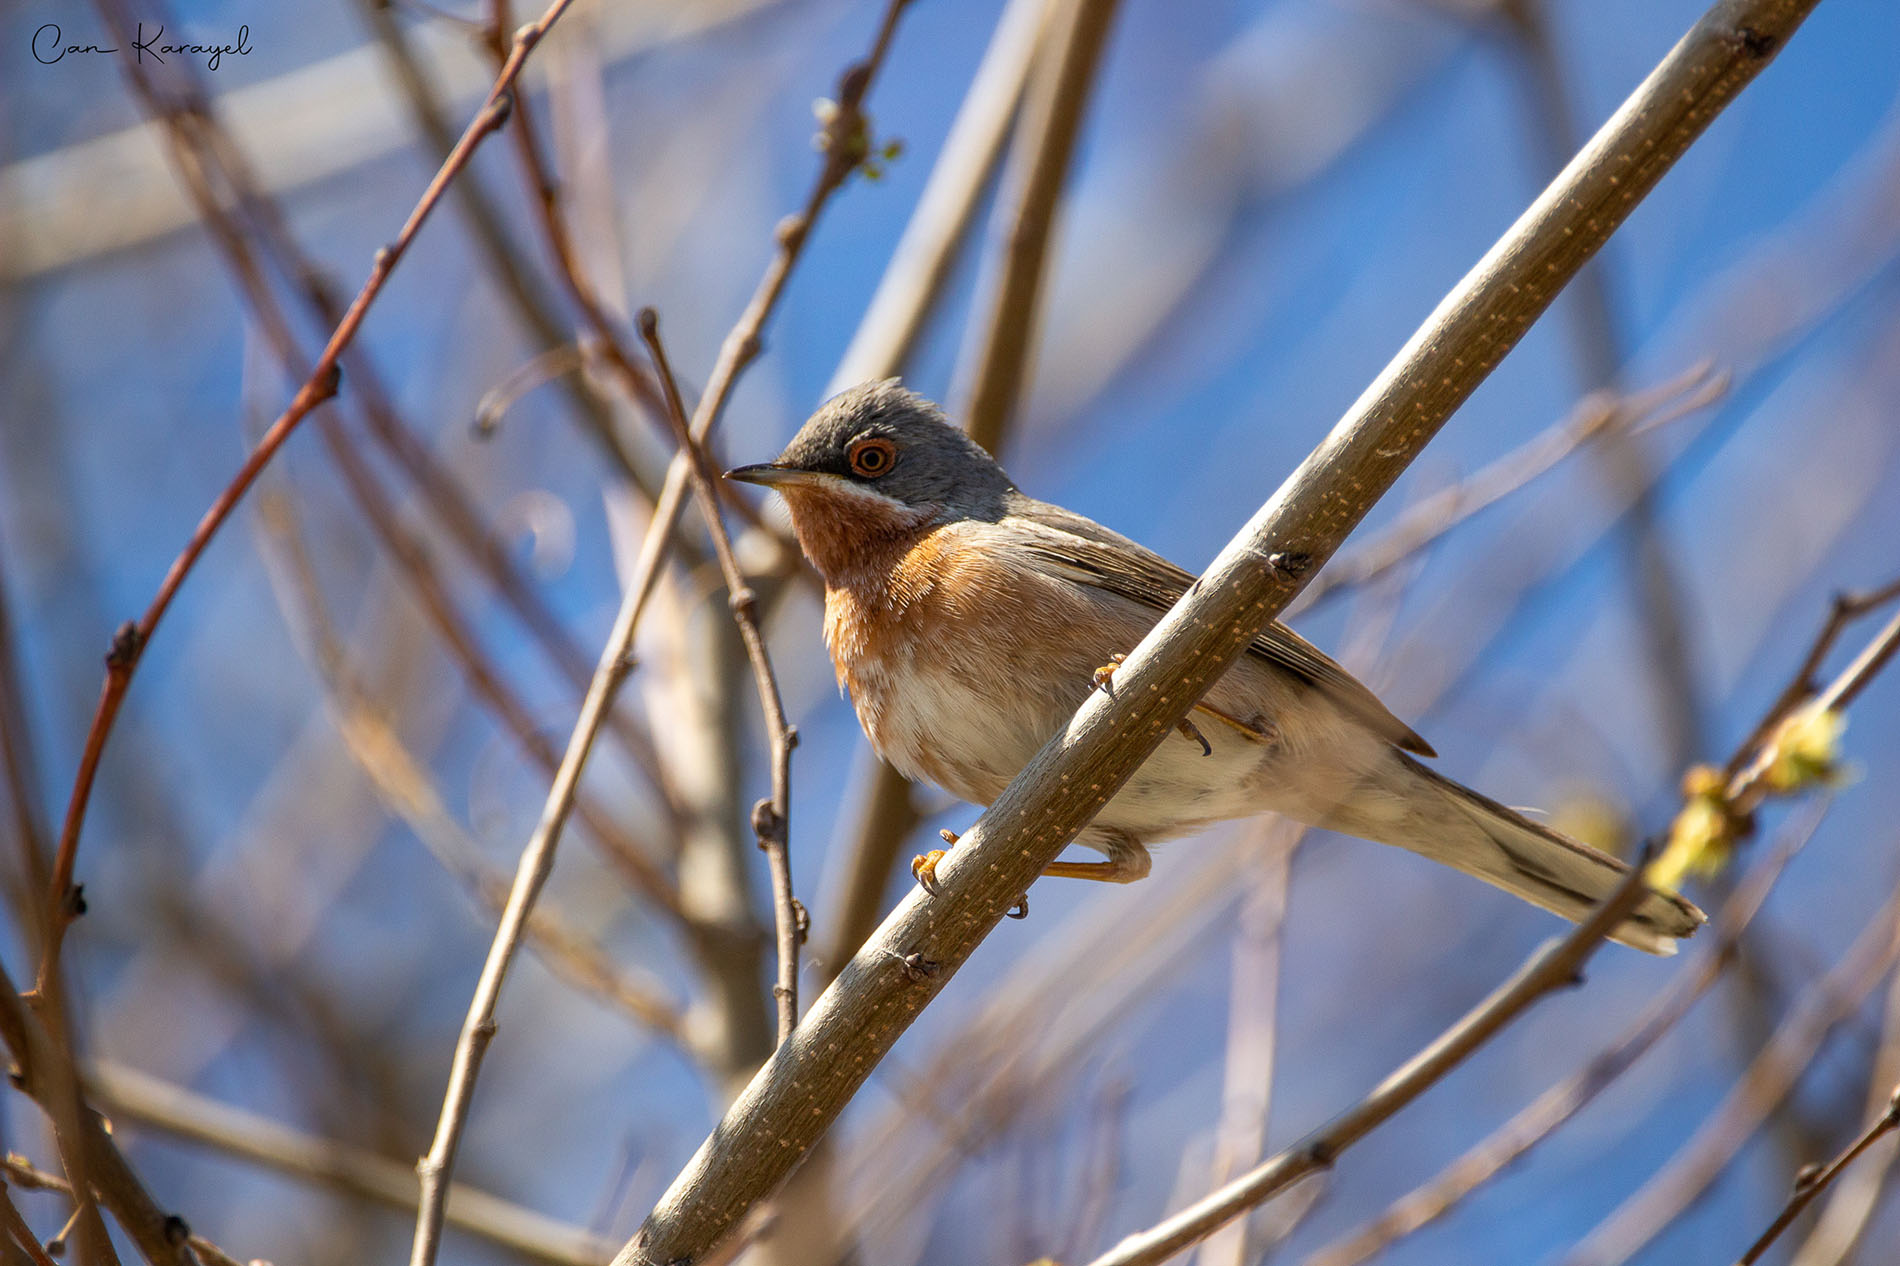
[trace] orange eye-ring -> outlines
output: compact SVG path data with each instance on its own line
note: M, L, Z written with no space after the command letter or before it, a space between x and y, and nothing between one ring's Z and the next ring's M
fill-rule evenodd
M896 462L896 446L892 441L882 438L871 438L858 441L850 447L848 454L849 465L854 474L867 478L877 478L888 472Z

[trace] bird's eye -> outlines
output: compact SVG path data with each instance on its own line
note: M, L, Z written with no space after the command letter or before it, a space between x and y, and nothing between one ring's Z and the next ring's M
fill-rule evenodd
M888 472L896 462L896 446L891 440L880 438L871 438L856 442L848 452L849 465L854 474L867 478L876 478Z

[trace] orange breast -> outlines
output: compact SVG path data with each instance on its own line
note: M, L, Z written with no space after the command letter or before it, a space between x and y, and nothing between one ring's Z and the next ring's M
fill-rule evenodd
M989 524L965 522L923 532L881 560L868 558L827 589L826 636L841 685L849 691L861 722L879 754L910 776L927 778L976 803L986 803L1077 704L1088 687L1095 638L1086 604L1068 587L998 563L1007 553L983 546Z

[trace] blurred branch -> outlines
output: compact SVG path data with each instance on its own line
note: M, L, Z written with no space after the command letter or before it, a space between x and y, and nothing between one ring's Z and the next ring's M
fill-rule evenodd
M1116 0L1053 0L1048 15L1049 31L1031 79L1004 175L997 216L1005 234L999 246L998 273L985 311L971 316L979 341L963 413L966 431L987 450L994 454L1018 409L1032 354L1058 204L1068 176L1072 155L1116 6Z
M510 306L540 350L537 361L566 347L571 341L545 295L534 282L531 266L516 249L499 214L479 180L471 176L457 183L456 196L475 239L487 258L490 270L510 300ZM417 126L437 157L448 154L455 140L442 99L389 0L358 0L358 9L382 48ZM619 439L611 412L578 379L560 374L561 388L572 409L609 458L650 501L658 492L658 480ZM656 412L661 404L650 382L641 379L639 402Z
M144 122L0 167L0 237L9 247L0 257L0 279L12 282L153 241L192 223L193 211L157 155L155 122ZM274 196L302 190L359 169L410 143L403 102L392 89L381 52L367 43L216 96L215 111L233 119L237 141L259 157L260 187ZM683 42L771 7L770 0L697 0L684 7L670 0L627 0L593 6L600 56L622 66L665 45ZM468 47L467 23L436 20L413 29L411 42L434 69L441 97L461 110L488 90L494 78L485 58ZM538 60L523 73L531 90L540 76ZM97 196L102 187L113 191L107 204Z
M1795 1191L1778 1216L1737 1262L1737 1266L1753 1266L1814 1199L1826 1191L1845 1169L1882 1138L1900 1127L1900 1087L1896 1087L1890 1096L1885 1110L1847 1147L1832 1161L1818 1168L1811 1168L1796 1175Z
M877 1063L1042 869L1110 797L1339 544L1568 280L1724 106L1756 74L1812 7L1811 0L1723 0L1679 43L1608 124L1454 291L1329 436L1222 552L1188 596L1150 632L1118 671L1116 700L1096 692L988 810L938 871L944 895L910 894L810 1010L798 1032L775 1053L616 1259L618 1266L701 1261L751 1206L777 1186L836 1117Z
M1844 1266L1852 1259L1878 1207L1900 1147L1900 1139L1891 1136L1871 1149L1872 1155L1859 1164L1851 1175L1836 1183L1810 1234L1791 1258L1793 1266ZM1896 973L1888 985L1882 1039L1871 1070L1868 1114L1877 1113L1883 1105L1879 1101L1884 1089L1900 1081L1900 973Z
M1266 874L1257 880L1241 907L1231 950L1228 1020L1220 1115L1216 1125L1210 1180L1215 1187L1225 1185L1243 1169L1256 1163L1264 1150L1272 1109L1285 923L1294 854L1301 836L1291 845L1274 851ZM1206 1238L1195 1259L1196 1266L1244 1266L1257 1257L1257 1246L1250 1243L1248 1220L1238 1219Z
M758 622L757 600L733 555L731 542L722 518L716 484L720 474L712 467L702 444L693 437L675 377L659 334L657 315L648 307L639 314L639 327L654 362L676 439L688 461L696 498L710 534L716 558L728 590L728 601L752 667L770 747L771 796L756 803L751 815L759 846L766 856L771 873L778 959L777 982L773 990L778 1018L777 1040L783 1044L797 1023L798 948L804 935L804 913L793 893L788 848L791 753L797 742L796 730L787 722L778 684Z
M534 903L552 870L557 842L570 812L574 811L582 771L619 687L633 667L631 649L638 611L629 589L596 670L536 828L525 849L458 1040L438 1125L430 1151L416 1165L422 1184L411 1266L431 1266L438 1246L451 1167L473 1098L474 1084L483 1055L497 1028L494 1013L506 972L523 939Z
M1655 472L1641 442L1632 435L1612 435L1595 451L1603 479L1630 503L1617 535L1626 557L1625 573L1648 652L1649 680L1665 735L1668 768L1683 769L1706 747L1706 709L1698 691L1682 583L1659 511ZM1543 0L1504 0L1500 7L1515 40L1530 106L1528 110L1545 170L1559 169L1582 136L1572 108L1566 63L1547 25ZM1581 271L1567 297L1567 324L1585 390L1614 390L1622 373L1626 347L1614 314L1606 261L1600 258Z
M896 376L903 370L930 316L946 294L951 271L966 242L981 199L1000 158L1056 0L1008 0L923 191L863 318L827 389L828 396L860 382ZM873 754L868 784L847 845L840 892L831 903L830 937L814 963L821 984L828 984L876 926L902 847L919 820L910 782Z
M1632 912L1647 893L1643 866L1637 865L1585 921L1560 940L1548 943L1492 994L1391 1075L1355 1106L1240 1178L1148 1230L1126 1237L1115 1248L1092 1261L1089 1266L1156 1266L1313 1172L1330 1169L1338 1156L1455 1069L1467 1057L1542 996L1581 983L1581 969L1608 934Z
M47 933L39 970L42 987L50 978L66 928L74 916L72 880L81 828L105 743L142 654L183 581L259 473L298 426L316 407L336 394L340 381L339 358L358 333L369 309L446 188L466 166L479 144L506 123L516 80L529 54L572 0L554 0L540 20L517 31L510 55L480 108L390 244L378 250L369 275L288 406L270 426L222 493L216 498L163 579L152 602L138 622L124 624L113 636L100 698L85 739L54 863L53 880L48 897ZM108 7L108 19L124 40L123 13Z
M495 1030L494 1010L506 972L521 941L529 913L552 868L555 846L573 803L580 776L616 689L631 667L630 653L635 630L679 521L691 458L689 450L675 455L629 585L537 827L521 857L515 882L459 1037L435 1137L429 1153L418 1164L422 1188L411 1266L431 1266L439 1240L446 1183L466 1120L481 1059ZM741 371L758 355L763 327L774 310L819 212L870 153L869 124L861 109L864 96L887 53L906 0L891 0L867 58L847 69L839 81L838 98L821 135L824 161L803 211L780 222L776 232L777 248L750 303L726 339L688 430L693 442L703 442L719 417Z
M830 933L822 950L814 955L813 967L821 988L830 983L877 926L884 909L884 897L905 842L920 820L912 783L871 752L867 785L853 821L850 840L844 847L844 872L828 908Z
M69 1219L58 1235L42 1246L13 1206L6 1192L6 1179L10 1177L23 1189L53 1191L72 1198L73 1184L58 1176L36 1168L19 1155L10 1153L0 1160L0 1203L4 1203L11 1229L34 1266L54 1266L52 1254L64 1255L66 1239L73 1227L74 1219ZM209 1240L196 1234L186 1232L184 1242L197 1257L213 1266L241 1266Z
M1612 1085L1681 1020L1729 968L1739 936L1749 926L1790 860L1808 843L1826 812L1823 806L1782 831L1776 846L1757 862L1715 918L1713 942L1692 971L1679 976L1615 1042L1597 1052L1576 1074L1552 1087L1435 1176L1389 1206L1382 1214L1309 1256L1304 1266L1356 1266L1443 1216L1519 1160Z
M93 1065L87 1077L105 1108L117 1118L213 1148L217 1151L399 1210L415 1209L419 1182L413 1167L345 1142L316 1138L274 1120L207 1097L127 1066L102 1061ZM457 1229L551 1266L597 1266L611 1246L591 1235L477 1189L452 1183L445 1220Z
M1381 535L1335 560L1307 587L1293 611L1306 612L1344 589L1366 584L1485 509L1526 486L1584 446L1613 433L1629 434L1654 429L1711 404L1728 392L1728 377L1704 363L1652 389L1623 395L1603 390L1584 397L1565 419L1466 478L1409 506Z
M1777 1103L1784 1099L1810 1064L1828 1033L1856 1010L1864 998L1900 960L1900 888L1873 915L1838 964L1807 992L1723 1101L1678 1153L1562 1259L1563 1266L1609 1266L1626 1261L1687 1208L1723 1171Z
M93 1110L86 1105L69 1059L0 965L0 1034L12 1056L14 1085L42 1106L54 1123L80 1216L91 1206L93 1192L149 1262L169 1266L196 1266L184 1242L189 1232L182 1218L161 1210L135 1174ZM80 1221L79 1261L88 1266L117 1260L95 1207L89 1218ZM83 1163L75 1164L69 1153L83 1156Z
M1052 0L1008 0L913 212L846 351L826 388L827 397L862 382L900 374L930 317L950 289L947 284L991 176L999 162L1047 21Z
M50 855L39 811L38 775L25 696L9 592L7 559L0 553L0 766L4 766L4 793L10 806L13 832L20 861L19 890L8 895L15 898L17 926L30 944L39 944L44 934L42 896L50 881Z
M4 1179L0 1179L0 1219L4 1224L8 1237L20 1251L27 1255L33 1266L55 1266L54 1262L13 1201Z
M259 515L286 555L281 600L299 602L308 641L300 640L317 670L345 748L390 810L405 820L436 860L470 892L482 908L498 916L505 904L507 886L441 800L425 764L415 756L351 668L328 613L288 496L272 496L269 489L260 495ZM637 980L554 913L546 909L536 910L528 925L528 943L550 970L583 992L607 1002L690 1053L694 1048L679 1009L655 982Z

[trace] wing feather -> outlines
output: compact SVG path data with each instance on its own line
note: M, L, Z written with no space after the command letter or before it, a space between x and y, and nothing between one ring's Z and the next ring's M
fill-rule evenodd
M1010 506L1010 516L1021 532L1019 547L1033 553L1067 579L1113 593L1161 612L1170 609L1196 580L1192 575L1147 548L1080 515L1018 494ZM1316 647L1275 620L1254 642L1248 652L1322 691L1351 714L1401 749L1429 757L1437 754L1426 741L1396 716L1366 687Z

